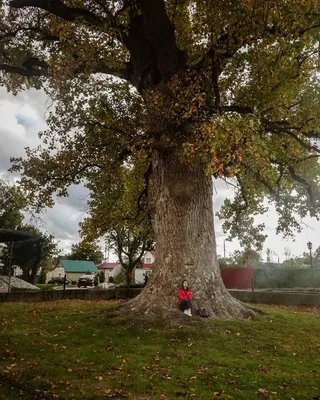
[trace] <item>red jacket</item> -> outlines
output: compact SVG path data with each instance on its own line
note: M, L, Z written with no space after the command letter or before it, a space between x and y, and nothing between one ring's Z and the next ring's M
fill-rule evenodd
M189 289L188 288L186 292L183 288L179 288L181 289L178 289L178 293L179 301L181 302L183 300L192 299L192 291Z

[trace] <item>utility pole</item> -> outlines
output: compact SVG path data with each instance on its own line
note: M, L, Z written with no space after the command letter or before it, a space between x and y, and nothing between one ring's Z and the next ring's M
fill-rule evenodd
M314 279L313 263L312 256L312 243L310 240L307 244L307 246L310 252L310 260L312 275L312 279L313 291L315 290Z
M226 250L225 239L224 241L224 247L223 245L224 253L224 260L226 260Z
M10 291L11 279L11 268L12 264L13 248L13 243L11 240L10 248L9 265L9 270L8 274L9 272L8 288L8 292Z

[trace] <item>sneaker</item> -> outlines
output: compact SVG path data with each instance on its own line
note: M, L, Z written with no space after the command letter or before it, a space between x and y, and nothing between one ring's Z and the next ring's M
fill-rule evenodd
M191 317L192 317L191 310L191 309L186 310L188 311L187 315Z
M189 315L188 311L190 310L184 310L184 314Z

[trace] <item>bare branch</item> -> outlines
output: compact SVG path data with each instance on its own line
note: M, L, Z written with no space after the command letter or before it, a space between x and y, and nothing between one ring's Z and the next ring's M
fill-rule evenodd
M236 112L240 114L253 114L254 111L253 110L251 107L243 106L234 104L234 105L227 106L223 106L221 109L222 111L227 112Z
M24 32L33 32L39 35L38 39L46 41L58 41L61 39L57 36L52 34L49 30L47 31L42 29L42 28L35 26L31 26L29 27L20 27L12 31L3 31L2 35L1 33L0 35L0 39L13 38L15 38L19 33Z
M31 57L24 62L22 66L14 66L6 64L0 64L0 70L1 70L8 73L13 73L18 74L22 76L29 77L42 77L48 76L48 69L46 63L36 58L32 57Z
M48 69L48 64L36 57L30 57L24 62L22 66L11 65L7 64L0 64L0 70L9 73L14 73L22 76L29 77L45 77L49 76ZM106 65L101 65L96 67L96 69L91 73L97 73L115 76L121 79L129 81L129 76L127 68L119 69L111 68ZM79 66L73 73L78 74L85 72L85 66Z

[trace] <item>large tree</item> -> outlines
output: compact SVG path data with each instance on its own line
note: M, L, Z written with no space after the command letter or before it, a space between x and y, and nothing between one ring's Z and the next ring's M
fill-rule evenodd
M319 121L319 84L318 79L320 10L318 0L214 0L126 0L112 1L10 0L8 9L4 2L1 17L1 59L2 81L13 91L32 86L45 88L56 102L55 111L49 118L49 132L44 135L45 147L37 151L27 150L28 161L16 160L14 169L22 170L24 177L22 182L38 204L52 204L51 195L55 190L61 195L67 194L67 186L83 179L87 181L102 171L110 177L109 184L123 163L130 163L132 154L143 151L151 166L148 210L152 217L158 257L152 278L144 291L132 302L136 311L160 314L177 310L176 290L183 278L188 278L194 292L194 305L204 307L214 316L229 318L247 317L249 310L229 294L222 282L217 261L212 208L212 176L232 180L236 187L235 201L226 203L220 215L226 219L225 226L232 236L238 235L244 245L257 245L263 238L262 225L254 225L254 215L266 211L265 198L275 202L279 216L279 230L289 234L299 228L300 216L313 215L319 218L318 161L319 150L316 140L320 138Z

